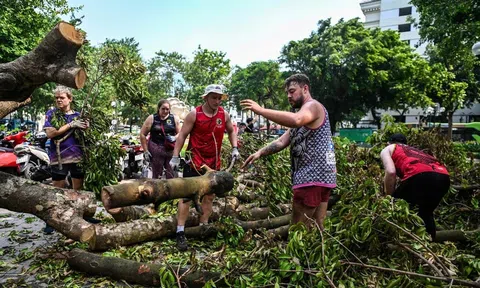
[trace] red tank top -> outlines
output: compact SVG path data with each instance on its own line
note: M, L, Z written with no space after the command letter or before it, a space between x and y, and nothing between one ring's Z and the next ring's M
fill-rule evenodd
M397 172L397 176L403 181L417 174L425 172L434 172L447 175L449 174L445 166L441 164L437 159L430 155L420 150L410 146L401 144L396 144L392 157Z
M190 134L190 139L186 150L191 151L192 166L196 169L199 169L204 164L213 169L220 170L221 163L220 154L225 128L225 113L223 108L219 106L217 113L212 117L205 115L201 105L196 108L196 119L192 130Z

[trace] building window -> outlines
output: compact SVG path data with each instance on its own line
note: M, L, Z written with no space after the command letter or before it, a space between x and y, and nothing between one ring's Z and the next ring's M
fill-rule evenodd
M399 10L399 16L404 16L411 15L412 13L412 7L410 6L411 7L407 7L401 8Z
M404 123L406 122L406 116L396 115L393 116L393 117L395 120L395 122Z
M411 24L400 24L402 25L398 25L398 31L401 32L406 32L411 31Z

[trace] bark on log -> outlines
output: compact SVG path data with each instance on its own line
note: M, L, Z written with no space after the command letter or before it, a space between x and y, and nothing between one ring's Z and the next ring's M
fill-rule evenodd
M434 242L438 242L439 243L447 241L456 242L463 242L468 240L467 237L469 235L480 232L480 228L476 230L471 231L451 230L447 230L437 231L436 234Z
M83 216L89 216L95 213L96 205L94 193L84 193L71 190L57 188L1 172L0 173L0 207L17 212L29 213L35 215L66 236L72 239L79 240L85 239L89 233L94 230L94 226L87 221L83 220Z
M452 189L453 188L460 191L470 191L479 190L480 188L480 184L474 184L472 185L452 185Z
M86 74L83 68L79 67L76 63L76 56L78 51L84 42L84 35L73 26L66 22L60 22L49 32L36 48L27 54L9 63L0 64L0 101L9 101L22 102L28 99L34 90L45 83L50 82L56 82L72 88L78 89L84 86L86 79ZM11 112L15 110L14 104L3 107L2 112L5 111Z
M120 222L125 222L131 220L135 220L143 218L141 217L152 215L156 213L155 209L151 207L135 206L129 206L127 207L123 207L115 208L108 210L108 211L117 223Z
M23 107L30 104L31 102L31 97L30 97L25 100L21 102L13 101L4 101L0 102L0 118L2 118L6 116L13 111L15 111L22 107Z
M216 222L221 216L230 216L243 221L247 221L265 219L269 217L271 211L269 207L257 207L252 203L243 205L239 205L239 200L233 196L228 196L224 198L218 198L214 200L212 208L212 213L209 218L211 222ZM110 209L108 211L117 223L140 219L145 216L152 215L156 212L152 207L132 206ZM185 227L198 226L199 224L199 219L198 214L194 209L190 209ZM280 204L278 206L282 212L283 215L291 213L291 204Z
M230 173L223 171L209 171L203 176L188 178L179 178L164 180L155 179L153 180L147 180L143 179L130 181L127 183L104 187L101 194L102 201L104 206L107 211L114 208L153 203L157 205L168 200L182 198L194 198L198 210L199 202L205 195L213 193L221 197L233 188L234 177Z
M93 232L88 239L84 238L84 242L88 242L90 250L96 251L105 250L113 247L126 246L138 243L156 240L169 236L173 236L176 232L176 221L175 217L168 217L164 219L155 218L112 224L96 224ZM288 224L292 215L285 215L280 217L256 221L239 221L238 224L246 230L251 229L257 229L262 228L271 229ZM215 234L222 226L215 227L215 224L185 228L186 235L192 237L203 237ZM205 230L211 230L206 235Z
M157 286L161 285L159 272L161 268L174 269L175 273L179 267L169 267L161 264L143 263L125 259L113 257L105 257L76 248L68 253L67 263L74 269L88 274L106 276L116 280L124 280L130 283L153 286ZM184 283L189 287L202 287L207 282L212 279L219 279L221 275L220 273L205 271L197 271L187 272L187 268L180 267L179 271L179 275L188 272L178 282Z
M272 233L273 234L278 238L280 239L287 240L288 238L288 233L290 226L291 225L285 225L277 228L268 230L268 232Z
M290 224L291 219L291 215L284 215L279 217L261 220L253 221L237 221L237 224L242 227L245 231L250 230L257 230L263 228L267 229L267 230L276 228ZM212 236L225 229L221 223L215 223L213 224L185 228L185 235L188 237L203 237Z

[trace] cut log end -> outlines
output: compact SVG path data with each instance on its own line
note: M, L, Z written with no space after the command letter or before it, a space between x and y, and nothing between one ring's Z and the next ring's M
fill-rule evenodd
M84 87L87 77L87 75L84 69L83 68L79 70L75 77L75 81L76 89L80 89Z
M96 226L92 225L89 227L84 229L84 232L83 230L79 240L84 243L89 243L94 246L95 239L96 233L95 227Z
M61 34L64 38L70 42L80 46L83 44L84 40L84 34L78 30L76 30L74 26L67 22L60 22L58 28Z

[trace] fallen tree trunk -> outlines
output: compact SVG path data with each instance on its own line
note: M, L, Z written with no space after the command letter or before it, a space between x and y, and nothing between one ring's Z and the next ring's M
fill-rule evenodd
M124 280L130 283L153 286L161 286L161 276L159 272L161 268L169 270L172 269L172 273L178 273L181 278L176 280L177 283L184 283L189 287L203 287L205 283L212 279L219 279L221 275L220 273L205 271L190 271L186 268L182 267L172 267L159 264L143 263L125 259L113 257L105 257L76 248L68 253L67 262L73 269L89 274L104 276L119 280Z
M66 236L72 239L79 240L85 239L85 232L94 229L94 226L83 219L83 216L91 216L95 213L96 207L95 197L93 193L84 193L71 190L57 188L22 178L13 175L0 172L0 207L16 212L29 213L35 215Z
M478 230L469 231L455 230L447 230L437 231L436 234L434 242L438 242L438 243L447 241L454 242L461 242L466 241L469 239L467 237L476 233L480 233L480 229L476 229Z
M113 247L126 246L139 243L156 240L169 236L175 235L176 231L176 221L175 217L170 217L163 219L153 218L113 224L96 224L91 234L83 238L84 242L88 242L90 250L95 251L106 250ZM246 230L251 229L257 229L262 228L271 229L288 224L291 218L289 214L280 217L256 221L239 221L238 224ZM202 237L212 235L221 229L221 226L215 228L215 224L200 226L185 228L186 235L192 237ZM211 230L206 235L204 230Z
M234 177L230 173L223 171L209 171L203 176L188 178L177 178L165 180L153 179L155 180L134 180L124 183L111 186L107 186L102 189L101 198L104 206L107 211L114 208L153 203L157 205L168 200L182 198L194 198L197 210L200 209L200 201L204 195L215 193L218 196L222 196L233 188Z
M453 188L457 190L471 191L475 190L479 190L480 188L480 184L475 184L471 185L452 185L452 189Z
M257 207L251 204L239 205L239 200L233 196L228 196L224 198L218 198L214 200L212 208L212 213L209 218L211 222L216 222L221 216L230 216L245 221L265 219L270 216L271 210L269 207ZM151 206L129 206L127 207L113 208L108 211L115 220L117 222L125 222L131 220L136 220L157 213ZM199 220L198 213L196 213L195 209L190 209L189 216L186 222L187 227L199 225ZM283 215L291 213L291 204L280 204L279 207Z
M10 113L19 109L20 108L30 104L31 102L31 97L30 97L25 100L20 102L14 101L4 101L0 102L0 117L4 117Z
M263 228L268 230L277 228L282 226L289 225L291 219L291 215L284 215L279 217L261 220L255 221L237 221L237 225L241 226L245 231L250 230L257 230ZM200 236L203 237L212 236L224 230L223 224L218 222L212 224L200 226L185 228L185 235L188 237L196 237Z
M18 108L20 106L12 105L11 101L22 103L32 96L31 95L35 89L47 82L56 82L72 88L78 89L84 86L86 79L86 74L83 68L76 64L76 56L78 51L84 42L84 35L73 26L66 22L60 22L49 32L36 48L27 54L9 63L0 64L0 101L9 101L0 110L0 119Z
M290 225L285 225L280 227L268 230L268 232L272 233L273 234L280 239L287 240L288 236L288 232L290 227Z
M127 221L140 219L147 216L155 214L157 212L152 207L142 206L127 206L129 207L124 207L114 208L107 211L113 217L116 222L127 222Z

